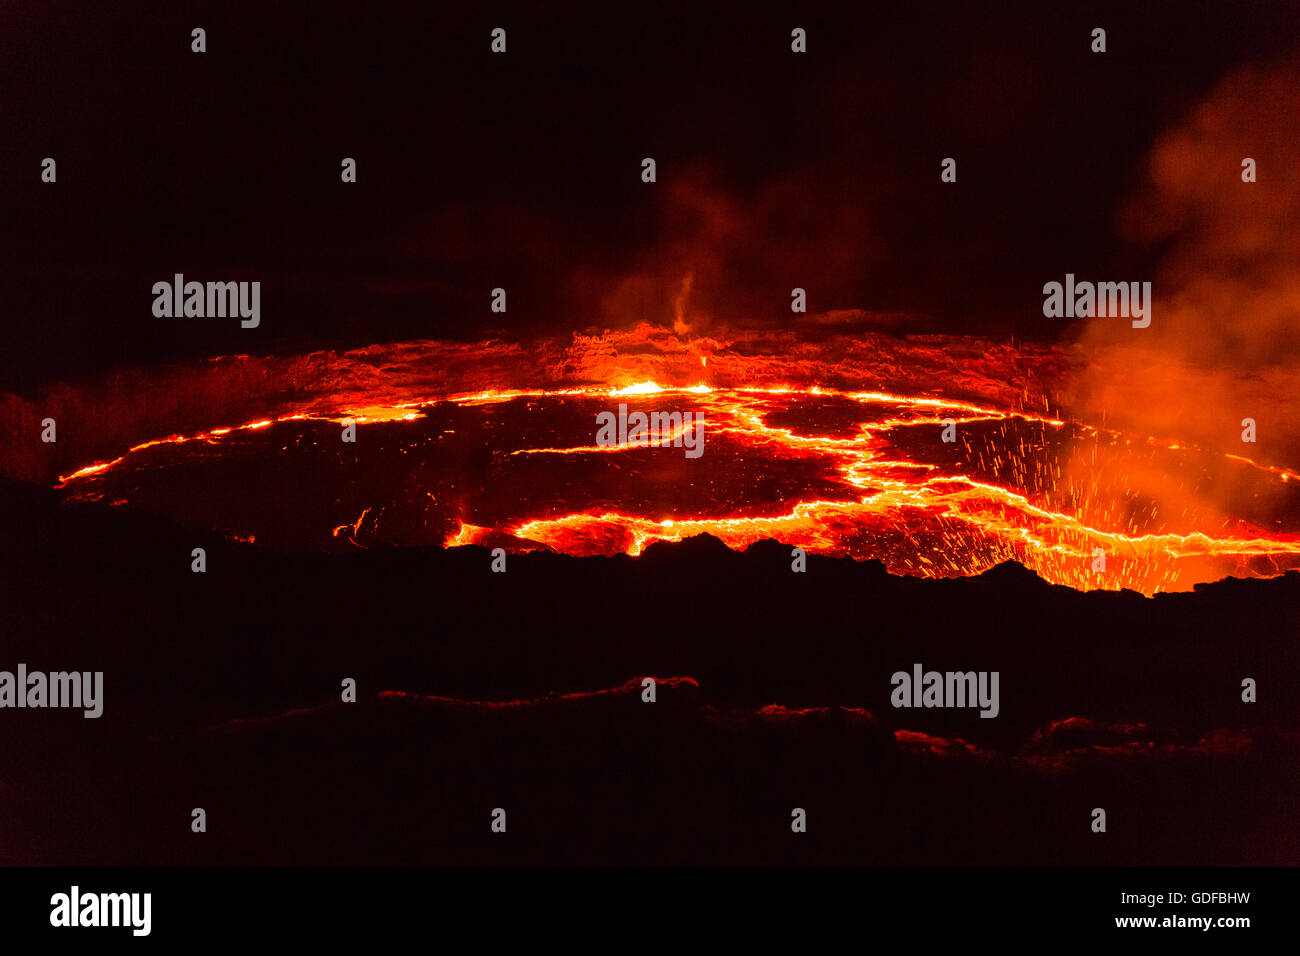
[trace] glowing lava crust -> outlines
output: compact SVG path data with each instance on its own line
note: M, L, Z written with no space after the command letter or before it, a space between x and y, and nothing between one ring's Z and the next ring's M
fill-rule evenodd
M633 386L478 391L407 402L310 411L142 443L122 456L60 477L67 497L143 507L223 530L232 537L286 550L484 544L518 551L544 548L570 555L637 555L652 543L709 533L736 550L768 537L818 554L882 559L892 572L929 577L975 575L1012 558L1051 582L1079 589L1132 589L1149 595L1230 576L1269 576L1300 566L1300 536L1278 526L1276 512L1295 514L1296 474L1245 459L1018 410L1005 410L964 401L819 387L664 387L644 381ZM677 448L595 444L596 415L621 403L636 411L703 411L706 450L694 460ZM1204 489L1229 467L1242 505L1233 516L1208 506ZM340 424L357 422L357 442L340 442ZM944 421L955 424L955 441L942 441Z

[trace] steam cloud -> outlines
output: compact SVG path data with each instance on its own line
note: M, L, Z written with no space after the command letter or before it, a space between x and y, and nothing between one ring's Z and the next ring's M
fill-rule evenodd
M1300 54L1271 69L1249 67L1229 74L1185 120L1158 137L1149 156L1146 185L1122 208L1121 227L1127 236L1164 253L1155 277L1153 322L1149 330L1131 330L1126 322L1089 321L1079 343L1090 360L1066 398L1074 413L1140 434L1183 438L1223 451L1294 469L1300 456L1300 398L1294 389L1300 362L1300 182L1291 174L1296 156L1295 117L1300 114ZM1242 418L1256 420L1260 436L1256 446L1241 443ZM1258 182L1242 182L1242 160L1248 156L1257 162Z

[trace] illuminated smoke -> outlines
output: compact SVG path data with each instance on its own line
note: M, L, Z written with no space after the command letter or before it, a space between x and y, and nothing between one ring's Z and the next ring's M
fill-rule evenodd
M1158 137L1148 157L1145 184L1124 204L1119 221L1124 234L1160 256L1154 275L1154 310L1151 328L1137 331L1121 320L1091 319L1078 337L1083 366L1061 395L1068 414L1138 435L1169 439L1221 453L1204 473L1188 475L1156 470L1126 477L1144 490L1144 501L1172 520L1193 513L1202 524L1229 523L1229 503L1241 495L1245 475L1230 456L1241 456L1292 471L1300 460L1300 398L1295 389L1300 363L1300 182L1294 175L1295 117L1300 114L1300 56L1273 68L1247 67L1228 76L1184 119ZM1278 527L1296 508L1294 483L1279 482L1255 494L1271 507ZM1099 480L1088 449L1081 448L1067 474L1080 484ZM1243 418L1255 419L1260 437L1255 445L1241 441ZM1242 182L1242 160L1248 156L1257 162L1258 182Z
M1171 246L1155 277L1155 318L1149 330L1131 330L1123 323L1092 321L1081 339L1095 359L1076 385L1078 409L1140 431L1199 440L1223 449L1240 451L1240 418L1254 416L1267 436L1286 435L1285 444L1269 442L1270 447L1296 452L1294 373L1300 351L1300 181L1293 174L1296 116L1300 114L1300 58L1268 73L1252 67L1228 77L1186 120L1157 139L1148 162L1149 185L1126 205L1121 218L1124 229L1134 239ZM1259 182L1241 182L1241 162L1247 155L1258 161Z

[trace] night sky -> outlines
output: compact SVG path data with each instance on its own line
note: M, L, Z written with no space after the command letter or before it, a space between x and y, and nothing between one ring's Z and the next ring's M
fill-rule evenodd
M791 287L807 287L810 313L847 308L903 317L903 329L1042 338L1061 334L1041 313L1041 284L1070 270L1118 279L1147 278L1163 250L1119 235L1116 210L1138 185L1155 136L1197 104L1228 70L1281 57L1300 30L1300 7L1282 4L1121 4L969 5L718 7L549 3L540 11L428 3L16 3L0 7L0 293L7 308L0 390L32 395L48 384L127 366L235 352L262 354L417 338L552 334L648 321L670 325L685 276L692 276L686 315L693 331L788 322ZM194 280L261 280L262 326L242 331L237 321L155 319L150 286L179 272ZM958 159L958 183L939 183L940 159ZM1107 28L1108 53L1088 51L1093 26ZM490 289L508 289L508 313L489 311ZM809 53L790 53L790 30L807 29ZM340 183L341 158L357 159L358 183ZM508 53L491 54L489 32L507 28ZM57 184L39 181L43 157L57 159ZM190 30L207 29L207 53L191 53ZM658 161L658 183L640 181L644 156Z

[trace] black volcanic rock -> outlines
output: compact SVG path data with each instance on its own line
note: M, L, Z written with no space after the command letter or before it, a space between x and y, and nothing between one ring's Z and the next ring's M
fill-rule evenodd
M673 560L677 561L706 560L710 558L723 559L723 555L734 555L730 548L718 538L708 533L703 533L678 542L655 541L646 548L640 557L648 563Z
M549 552L509 555L507 574L492 574L488 548L387 549L303 558L193 532L110 505L63 506L46 490L6 482L0 493L2 612L1 668L103 670L106 713L93 722L63 711L3 710L8 757L0 803L0 844L19 862L1101 862L1287 862L1300 834L1287 797L1299 765L1300 665L1293 635L1300 595L1300 574L1219 583L1155 597L1054 587L1013 563L971 579L933 580L888 575L880 563L811 556L806 574L791 573L789 546L768 540L737 554L708 536L650 547L640 558L572 558ZM891 674L914 667L1000 672L1000 715L989 721L970 709L893 708ZM480 812L505 800L520 808L520 840L508 849L478 839ZM1087 841L1086 810L1104 804L1128 822L1106 846ZM188 839L187 810L203 801L224 835L198 851ZM791 805L808 807L821 835L794 849L784 840ZM639 678L664 678L656 704L641 701ZM207 547L208 572L190 572L190 549ZM357 680L358 703L340 703L342 678ZM1259 702L1241 702L1242 678L1259 681ZM179 813L179 832L159 823Z
M1007 560L990 568L977 577L982 580L1006 586L1017 586L1024 587L1039 583L1046 583L1037 573L1015 560Z

